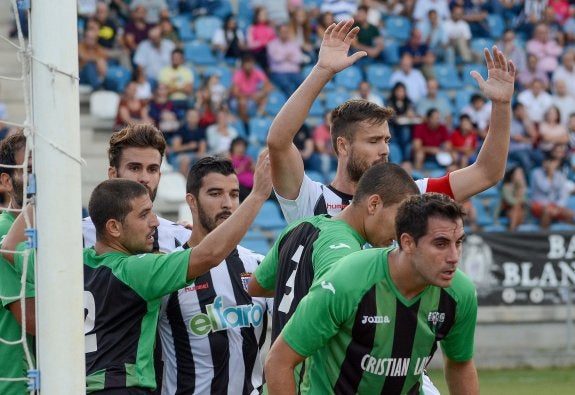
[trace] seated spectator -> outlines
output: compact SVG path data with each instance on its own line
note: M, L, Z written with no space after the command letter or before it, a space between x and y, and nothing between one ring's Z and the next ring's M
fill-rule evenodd
M562 58L562 62L554 72L552 76L552 81L563 80L566 84L568 93L571 97L575 98L575 50L571 49L567 49L564 54Z
M459 125L452 132L449 138L446 150L451 154L455 165L459 168L463 168L474 162L478 145L478 133L468 114L462 114L459 118Z
M239 193L240 203L244 200L253 188L254 176L254 166L253 159L246 153L247 147L247 141L241 137L235 137L231 142L229 151L229 155L239 182Z
M552 105L552 98L550 94L545 91L543 81L536 79L532 81L529 89L526 89L519 93L517 97L517 101L523 104L531 121L538 123L542 121L545 113Z
M563 25L562 29L564 34L564 46L571 47L575 44L575 15L571 15L565 22Z
M264 71L268 72L267 46L276 36L275 31L270 24L266 8L262 7L257 7L254 12L254 18L252 23L247 30L247 49L253 57L255 61Z
M416 113L420 116L424 116L430 108L435 108L439 111L441 118L440 122L450 127L452 123L453 106L448 98L443 95L439 95L439 82L434 78L429 78L427 81L427 95L421 98L415 105Z
M411 31L409 39L406 44L402 45L399 50L400 56L404 53L410 53L413 58L413 63L414 67L420 68L423 64L424 55L425 56L429 49L427 45L422 40L422 32L418 28L414 27Z
M146 8L146 15L145 19L146 23L152 25L156 25L160 22L162 15L167 15L168 13L167 2L164 0L130 0L129 3L130 9L142 6Z
M195 162L205 156L207 152L206 134L205 129L199 126L200 116L198 110L192 108L187 110L186 114L185 121L181 128L176 132L171 140L170 150L170 163L184 175L187 176L190 168Z
M569 141L569 135L567 127L560 122L560 114L559 110L556 106L552 106L545 112L543 120L539 125L539 140L538 147L545 153L550 151L558 144L567 144Z
M136 97L141 100L148 101L150 100L153 94L151 85L141 68L136 68L133 73L132 80L137 83L136 93Z
M315 34L314 47L316 51L319 51L320 46L323 40L324 32L331 24L335 23L334 15L330 12L323 12L319 15L315 29Z
M310 161L309 169L321 172L326 180L329 177L331 172L336 170L337 166L337 159L333 147L330 130L331 126L331 111L325 111L323 118L323 122L315 127L312 134L312 138L314 145L314 152Z
M561 115L561 123L566 126L568 122L570 113L575 110L575 98L569 95L567 89L567 84L562 79L556 79L553 84L554 88L554 92L552 95L552 101L553 105L557 107Z
M201 87L196 94L196 101L195 106L202 111L215 109L219 108L226 103L229 95L228 89L224 87L220 80L220 77L218 73L214 73L204 79L203 87Z
M554 158L552 155L546 154L543 160L542 166L534 169L531 175L531 184L532 198L530 203L531 213L539 219L540 226L545 229L554 221L574 223L574 212L567 207L568 198L571 192L567 177L560 169L560 159Z
M134 7L130 12L131 16L125 26L122 38L122 46L128 51L130 58L132 58L139 44L148 38L148 34L152 26L146 22L146 8L142 6Z
M299 44L293 35L291 25L287 24L281 24L278 29L278 36L268 43L267 47L269 74L271 80L288 98L301 84L304 78L301 71L301 65L303 61L303 54Z
M238 27L235 15L231 14L226 17L224 21L223 26L216 31L212 39L212 46L219 57L234 63L241 58L242 53L246 50L246 39L242 30Z
M98 90L103 88L116 89L116 87L111 86L109 81L106 80L108 68L108 52L98 42L98 31L91 29L85 32L84 39L78 44L79 66L79 70L80 84L85 84L91 86L93 90Z
M544 8L543 17L541 23L545 24L548 28L550 38L556 41L561 47L565 47L565 37L562 26L563 21L559 22L562 16L556 13L553 6L549 4ZM568 3L566 7L569 7ZM548 0L551 2L552 0Z
M408 53L404 53L401 58L399 68L392 73L390 80L391 85L395 85L397 82L401 82L406 88L407 95L412 102L416 103L427 94L427 88L425 79L421 71L413 67L413 57Z
M128 84L120 100L117 116L115 121L114 130L118 130L128 125L150 123L154 123L153 119L149 116L148 107L145 101L137 98L136 96L137 84L134 80L128 83Z
M168 89L165 85L160 83L157 86L151 101L149 103L149 116L153 119L155 124L162 132L167 142L170 143L172 134L178 130L180 126L176 112L173 103L169 100Z
M309 169L312 164L310 160L314 151L314 143L312 137L311 131L308 125L304 123L300 128L294 137L293 142L296 147L299 151L303 159L305 168Z
M364 80L359 83L357 94L352 97L352 99L359 100L366 100L371 102L380 106L384 106L383 100L379 94L373 93L371 89L371 85L366 81Z
M171 41L161 37L161 28L158 26L154 26L149 31L148 38L140 43L135 51L133 61L136 66L142 68L147 78L152 82L157 81L160 71L165 67L169 66L171 61L172 53L175 48L175 44Z
M161 31L161 37L174 43L177 48L181 47L180 37L178 32L174 25L169 17L162 17L159 24Z
M455 0L455 2L463 7L464 16L463 19L469 24L471 31L473 37L490 37L490 31L487 20L487 16L492 12L491 0Z
M438 15L440 20L443 22L450 18L450 14L449 3L447 0L436 0L432 1L426 0L416 0L412 16L415 21L420 21L424 19L428 14L430 10L435 10Z
M543 20L544 10L548 0L525 0L521 2L523 4L519 13L514 19L513 26L514 29L528 36L532 35L535 26Z
M384 47L384 41L378 29L367 21L367 14L368 8L362 5L358 7L354 18L355 26L359 26L360 29L355 40L351 44L351 48L357 51L364 51L367 53L367 57L362 59L378 59L382 52Z
M514 166L507 170L502 181L501 194L501 200L499 214L508 218L509 222L508 229L515 230L520 224L524 223L529 209L527 184L523 168L519 166Z
M497 43L497 47L502 51L506 58L512 61L515 65L517 72L520 73L527 68L527 63L526 52L522 45L517 41L515 31L512 29L506 29L503 34L501 38Z
M535 145L538 139L538 133L535 125L530 119L526 112L524 104L517 102L512 105L512 115L510 131L509 160L517 162L524 171L524 173L529 174L533 167L540 164L542 157L542 153Z
M433 52L437 59L455 65L455 60L454 56L448 57L447 55L449 40L444 26L441 22L439 18L436 10L432 9L428 13L426 20L421 21L417 24L417 28L421 31L421 41L428 47L429 51Z
M170 65L163 67L160 71L157 77L158 82L167 86L170 100L173 102L177 110L185 111L191 104L190 101L193 102L194 76L190 68L185 65L184 53L181 49L175 48L171 54L171 61Z
M470 28L468 23L464 19L463 7L455 5L451 12L451 18L447 20L442 24L449 41L449 48L456 53L454 55L452 51L449 55L452 59L455 59L455 55L459 56L464 62L473 62L473 55L469 44L472 37ZM453 61L449 61L449 63L456 63Z
M549 87L549 78L547 73L541 70L538 66L539 61L536 55L532 54L528 54L527 59L526 68L519 72L517 76L517 81L518 85L521 90L528 89L532 83L535 79L539 79L543 83L543 87L546 91Z
M480 94L473 94L470 99L470 103L461 110L461 114L467 114L477 129L478 135L481 140L485 139L488 131L491 114L491 102L486 102L484 97Z
M208 126L206 130L207 150L210 155L219 156L226 156L230 150L231 143L238 135L237 130L232 126L230 126L230 119L231 115L226 107L224 105L217 113L216 118L217 120L215 124Z
M290 14L290 23L295 34L295 38L298 43L303 54L303 64L308 64L315 61L317 57L314 49L312 25L312 18L303 6L297 6Z
M446 153L446 148L448 140L448 131L446 126L440 123L440 117L439 112L435 109L430 109L427 113L424 122L415 126L413 133L413 144L414 168L421 171L426 160L430 160L435 162L442 167L451 163L439 163L437 159L439 153Z
M96 10L94 18L99 24L98 39L98 43L103 47L109 50L112 50L117 47L117 36L118 30L117 25L114 20L110 16L109 10L109 6L106 2L100 1L96 3Z
M357 11L358 7L358 2L355 0L322 0L320 6L320 12L325 13L329 12L333 15L335 22L353 18Z
M249 116L257 111L258 114L264 114L268 94L273 88L264 72L257 68L253 56L247 54L243 56L240 68L235 71L232 78L231 97L230 105L232 110L237 112L242 121L247 125L249 120Z
M411 154L409 145L412 139L412 126L421 122L421 118L416 115L412 102L407 95L406 87L403 83L397 82L393 87L386 104L395 111L395 116L391 119L388 122L393 142L397 143L402 150L403 157L410 158Z
M559 59L564 49L558 44L556 40L550 37L549 28L546 24L541 23L536 25L531 39L527 41L526 46L527 53L537 56L538 60L538 68L543 71L549 74L556 70L559 63Z

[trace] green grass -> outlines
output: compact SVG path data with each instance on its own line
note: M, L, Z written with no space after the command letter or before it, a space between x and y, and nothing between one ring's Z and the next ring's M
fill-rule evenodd
M481 394L490 395L546 395L571 394L575 393L575 368L550 368L548 369L540 369L478 370ZM442 370L430 370L428 373L433 382L440 391L441 394L448 394Z

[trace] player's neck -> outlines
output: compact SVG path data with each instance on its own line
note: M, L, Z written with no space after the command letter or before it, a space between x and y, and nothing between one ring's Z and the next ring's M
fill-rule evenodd
M341 167L338 167L336 174L330 185L338 191L353 196L355 192L357 184L356 182L350 180L347 174L343 171Z
M192 233L187 243L190 248L191 246L191 248L196 246L206 237L209 232L204 229L203 227L199 226L194 226L193 229ZM194 221L194 223L199 223L199 221Z
M418 296L422 292L424 291L427 285L423 284L418 281L419 277L413 271L409 255L397 247L388 254L388 265L390 277L397 290L405 299L410 300Z
M365 241L367 237L367 234L365 230L363 218L363 214L358 210L362 209L353 205L349 205L343 210L339 213L334 216L334 218L339 219L345 222L361 235Z
M101 255L105 253L112 252L117 252L132 255L134 254L127 249L121 244L115 241L103 240L96 240L94 247L97 255Z

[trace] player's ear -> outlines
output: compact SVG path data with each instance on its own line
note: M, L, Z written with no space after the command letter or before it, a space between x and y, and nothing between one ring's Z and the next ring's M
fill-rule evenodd
M109 235L114 238L118 238L121 235L122 231L122 226L121 222L116 219L111 218L113 219L109 219L106 223L106 230Z
M338 155L346 154L347 155L351 144L350 143L346 138L342 136L338 136L336 140L337 149Z
M118 178L117 169L115 167L111 166L108 169L108 178L110 179L114 178Z
M416 243L415 240L410 234L406 233L402 233L400 236L399 241L398 241L401 247L404 252L410 254L414 252L416 247Z
M11 177L8 173L2 172L0 174L0 187L3 191L10 192L12 191L12 181Z
M374 215L377 209L382 203L381 197L377 194L373 194L367 198L367 203L368 212L370 215Z
M188 205L188 206L192 212L197 212L197 201L196 197L192 194L191 193L187 193L185 198Z

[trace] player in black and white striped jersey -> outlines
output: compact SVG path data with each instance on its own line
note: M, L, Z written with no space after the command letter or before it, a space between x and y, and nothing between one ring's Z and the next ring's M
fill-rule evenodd
M249 394L258 394L263 384L263 368L260 351L265 341L268 319L268 300L264 298L251 298L247 292L247 282L264 256L238 246L221 264L195 280L193 284L174 293L163 300L160 314L159 329L163 352L164 368L162 394L188 393ZM191 238L180 248L193 248L209 233L229 217L239 207L239 183L231 163L228 159L207 157L200 160L192 168L188 176L186 199L192 213L194 228Z

